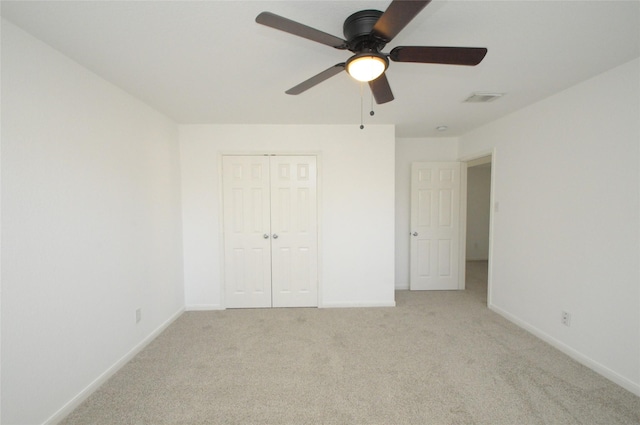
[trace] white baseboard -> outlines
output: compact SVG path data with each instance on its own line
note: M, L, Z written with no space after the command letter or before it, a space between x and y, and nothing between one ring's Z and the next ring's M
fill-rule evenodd
M537 328L494 305L488 305L489 309L499 314L508 320L521 327L565 354L625 389L640 397L640 384L634 382L622 376L603 365L597 362L574 349Z
M218 304L194 304L190 305L187 305L185 309L187 311L208 311L221 310L225 310L225 307L222 306Z
M324 303L318 308L349 308L372 307L396 307L395 299L394 301L384 302L379 302L375 301L369 302L363 301L365 302L350 302L328 303Z
M120 369L141 351L161 333L184 312L184 308L181 308L172 315L164 322L139 343L92 382L77 395L66 404L42 424L44 425L55 425L67 416Z
M396 284L395 286L395 290L409 290L410 288L410 287L409 283L405 283L401 284Z

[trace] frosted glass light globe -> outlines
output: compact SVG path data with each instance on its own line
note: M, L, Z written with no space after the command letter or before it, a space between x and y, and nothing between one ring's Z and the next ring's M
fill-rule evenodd
M380 76L385 70L387 66L387 62L384 57L372 55L363 55L359 56L355 56L347 62L347 72L355 79L359 81L366 82L374 80Z

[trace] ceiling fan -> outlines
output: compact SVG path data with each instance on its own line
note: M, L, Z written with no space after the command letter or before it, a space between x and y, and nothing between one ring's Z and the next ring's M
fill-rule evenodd
M381 51L431 0L393 0L384 13L377 10L362 10L351 15L344 21L343 30L346 40L269 12L262 12L256 18L255 22L342 50L348 50L354 53L346 62L339 63L327 69L286 91L287 94L297 95L345 70L354 78L360 81L368 82L377 104L381 104L392 101L394 97L385 74L390 59L395 62L431 63L438 64L475 66L481 62L487 53L487 48L464 47L397 46L387 53Z

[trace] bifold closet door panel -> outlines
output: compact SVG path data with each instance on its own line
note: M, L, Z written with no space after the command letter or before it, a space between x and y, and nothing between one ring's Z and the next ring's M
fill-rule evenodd
M317 168L315 156L272 156L271 161L271 197L272 295L273 307L309 307L318 305L317 277L318 273L317 200Z
M244 308L271 307L271 282L270 175L269 156L223 156L223 191L224 249L225 253L224 264L224 283L226 308Z

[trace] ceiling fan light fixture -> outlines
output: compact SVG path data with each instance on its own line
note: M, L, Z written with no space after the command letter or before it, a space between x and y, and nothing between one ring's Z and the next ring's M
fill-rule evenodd
M351 57L346 63L346 71L356 80L364 82L368 82L376 79L388 68L388 60L386 56L378 53L360 53Z

